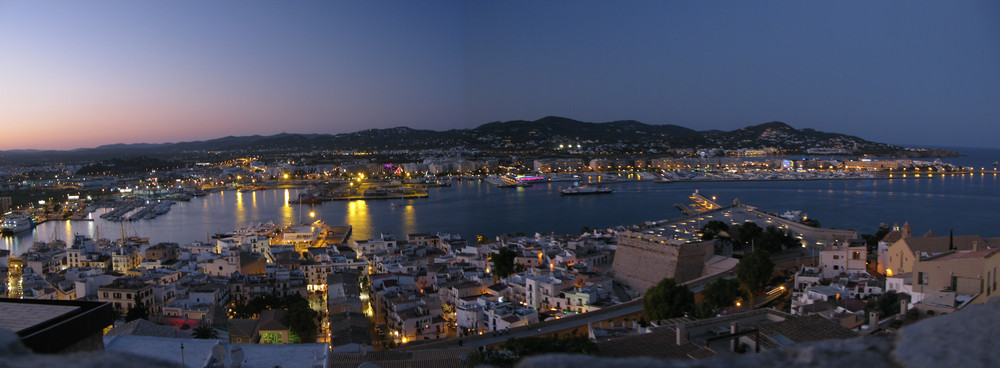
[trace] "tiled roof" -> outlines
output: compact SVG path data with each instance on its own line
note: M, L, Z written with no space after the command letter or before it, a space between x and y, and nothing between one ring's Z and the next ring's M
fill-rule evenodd
M258 326L258 330L265 331L286 330L289 328L280 322L287 312L279 309L280 310L265 310L261 312Z
M229 330L229 335L232 337L252 337L258 325L258 320L254 319L230 319L228 324Z
M769 336L780 335L795 343L833 339L844 339L858 337L857 333L842 326L819 315L812 315L795 318L790 318L780 322L761 324L759 327L763 335Z
M144 319L138 319L126 323L120 326L113 328L106 333L105 336L128 335L164 337L168 337L172 338L177 337L177 332L171 327L159 325L156 324Z

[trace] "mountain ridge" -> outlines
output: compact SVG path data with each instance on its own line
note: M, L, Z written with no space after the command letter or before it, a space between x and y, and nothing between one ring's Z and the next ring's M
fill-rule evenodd
M786 123L775 121L752 125L729 131L715 129L700 131L673 124L648 124L634 120L620 120L596 123L555 116L547 116L531 121L524 120L498 121L483 124L475 128L438 131L400 126L382 129L367 129L350 133L328 134L282 133L271 135L229 136L199 141L156 143L119 143L64 151L54 150L22 150L0 151L3 156L11 158L45 155L55 158L73 156L78 159L146 155L179 155L187 153L231 151L313 151L317 150L362 151L379 151L465 148L497 153L512 152L543 152L556 149L561 144L574 144L586 148L600 147L605 152L663 152L679 149L756 149L770 147L789 152L802 152L813 147L838 148L854 154L892 155L905 151L903 147L875 142L844 134L817 131L813 129L796 129Z

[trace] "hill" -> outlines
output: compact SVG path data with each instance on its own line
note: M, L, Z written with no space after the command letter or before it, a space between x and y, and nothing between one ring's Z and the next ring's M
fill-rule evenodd
M578 145L581 152L631 152L658 153L673 149L702 149L706 148L751 149L771 147L792 153L804 153L807 149L816 147L844 149L852 154L864 154L888 156L904 156L913 154L901 147L869 141L853 136L806 129L796 129L782 122L771 122L729 131L710 130L699 131L676 125L653 125L631 120L600 123L585 122L561 117L550 116L532 121L491 122L472 129L457 129L445 131L421 130L404 127L365 130L341 134L280 134L268 136L231 136L202 141L154 144L118 144L68 151L39 151L25 150L0 152L6 162L39 161L66 162L145 156L167 159L197 160L213 158L221 154L231 155L328 151L405 151L460 148L498 154L558 152L560 145Z

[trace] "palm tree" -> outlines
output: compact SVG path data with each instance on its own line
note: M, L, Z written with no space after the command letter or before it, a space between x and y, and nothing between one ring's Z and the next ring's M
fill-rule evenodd
M202 324L192 330L192 337L198 339L218 339L218 332L208 324Z

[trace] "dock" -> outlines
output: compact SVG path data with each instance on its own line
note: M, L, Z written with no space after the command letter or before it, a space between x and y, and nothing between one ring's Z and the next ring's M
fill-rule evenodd
M710 199L702 195L697 191L688 198L693 202L694 212L701 213L716 210L723 207L714 201L714 198ZM682 209L683 212L687 213L687 212Z

